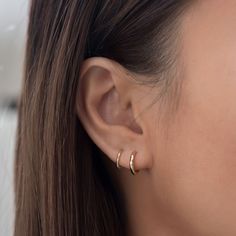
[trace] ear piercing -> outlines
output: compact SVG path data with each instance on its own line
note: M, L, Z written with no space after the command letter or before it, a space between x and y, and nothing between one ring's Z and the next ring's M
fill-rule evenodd
M122 149L117 153L116 164L117 168L121 169L119 168L121 168L119 164L120 157L123 152L123 149Z
M130 156L129 164L131 173L134 175L139 172L139 170L135 170L134 163L135 157L137 153L137 151L133 151ZM119 164L120 158L123 152L123 149L121 149L117 154L116 161L116 165L119 170L121 168Z
M137 153L136 151L133 151L130 156L130 163L129 161L130 169L131 173L134 175L140 171L136 170L135 171L134 164L134 160Z

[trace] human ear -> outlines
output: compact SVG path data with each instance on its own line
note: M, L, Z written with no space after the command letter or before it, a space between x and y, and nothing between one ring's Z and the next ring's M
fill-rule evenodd
M129 159L130 155L133 151L137 152L135 159L135 169L138 170L150 168L152 160L147 145L145 123L141 118L138 118L138 112L144 108L144 103L140 102L141 94L139 87L130 77L126 70L118 63L110 59L102 57L92 57L83 61L80 72L76 98L76 112L78 117L84 128L92 140L106 155L111 161L116 162L116 156L120 149L124 149L119 163L121 167L129 168Z

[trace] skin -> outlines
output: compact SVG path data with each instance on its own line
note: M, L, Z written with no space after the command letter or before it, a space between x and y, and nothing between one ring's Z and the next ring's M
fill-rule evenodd
M112 175L117 178L121 186L121 190L124 195L129 219L129 236L141 236L145 235L154 236L236 236L236 230L236 89L236 0L203 0L198 2L186 12L181 25L182 44L180 57L182 74L181 100L177 111L170 113L167 102L160 106L160 100L140 115L131 127L128 123L151 103L158 91L158 87L151 90L149 86L135 84L130 78L130 74L119 64L106 58L96 57L87 59L83 64L78 92L76 110L86 130L92 139L106 155L104 159ZM133 150L137 151L135 162L135 168L141 170L136 176L131 175L129 168L129 157ZM120 162L121 170L115 167L116 155L120 148L124 149ZM141 79L145 79L144 76L135 75Z

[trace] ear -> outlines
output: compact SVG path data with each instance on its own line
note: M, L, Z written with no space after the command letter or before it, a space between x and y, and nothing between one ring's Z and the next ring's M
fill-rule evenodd
M116 163L116 157L119 150L123 148L123 152L119 162L120 166L129 169L129 165L130 155L133 150L137 152L134 163L136 170L149 169L152 164L152 160L147 143L147 139L146 120L139 116L139 112L145 109L145 103L141 102L145 95L142 87L132 80L127 70L118 63L107 58L99 57L92 57L83 61L79 77L79 83L76 98L76 112L83 126L92 140L110 160Z

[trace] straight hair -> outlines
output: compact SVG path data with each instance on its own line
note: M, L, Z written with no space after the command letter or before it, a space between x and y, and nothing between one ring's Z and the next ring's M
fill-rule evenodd
M164 73L170 71L174 64L175 39L177 31L176 24L177 20L181 14L185 1L177 0L121 0L117 1L101 0L31 0L25 58L24 78L22 82L22 89L18 104L18 118L15 155L14 185L15 189L15 213L14 236L35 236L39 235L50 236L123 236L127 235L127 211L123 197L120 193L118 184L112 179L101 158L101 152L88 136L75 112L75 102L81 64L87 58L97 56L105 57L116 61L133 73L153 76L151 81L139 81L143 83L157 84Z

